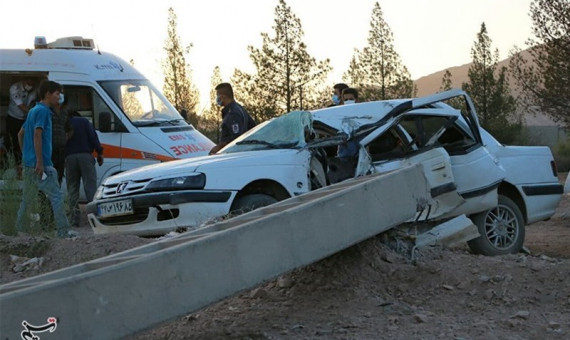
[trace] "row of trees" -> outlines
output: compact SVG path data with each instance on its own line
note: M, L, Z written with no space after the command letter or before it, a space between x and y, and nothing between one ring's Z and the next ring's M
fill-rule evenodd
M498 67L498 50L491 50L492 41L483 22L471 51L472 63L468 74L469 80L460 86L470 94L478 111L481 125L505 143L511 142L521 126L521 113L532 107L551 115L554 119L570 126L569 100L570 48L570 9L569 0L534 0L530 9L535 37L527 41L532 58L527 61L519 49L513 50L510 68ZM331 68L329 59L317 60L308 53L301 22L284 0L280 0L276 8L272 34L261 32L261 47L247 46L255 71L251 74L236 68L230 80L241 102L258 122L295 110L322 107L328 103L331 90L325 82ZM344 81L359 89L362 101L414 97L417 91L409 72L394 48L393 33L385 21L378 1L373 7L367 45L356 50L343 77ZM215 141L220 118L220 109L215 103L215 86L222 81L219 67L213 70L210 94L210 105L201 115L197 115L198 91L192 83L191 70L185 59L192 45L183 47L176 30L176 16L171 7L169 11L168 36L165 46L167 57L163 65L165 77L164 93L179 111L189 111L188 120ZM509 77L514 77L522 95L516 101L509 86ZM452 88L451 75L448 70L442 81L441 90Z
M476 107L481 124L502 142L509 143L514 141L522 129L522 113L545 113L564 126L570 127L570 0L535 0L530 7L530 13L533 23L533 38L529 38L526 43L530 58L526 58L522 50L516 46L511 52L509 67L498 67L498 49L491 53L491 41L484 22L471 51L472 63L468 71L469 81L461 85L470 94ZM442 89L449 89L451 75L448 70L442 80ZM509 77L514 78L515 88L509 88ZM513 93L518 93L516 100Z

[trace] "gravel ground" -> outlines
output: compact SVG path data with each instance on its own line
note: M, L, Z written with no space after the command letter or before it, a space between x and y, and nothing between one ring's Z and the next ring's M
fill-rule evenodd
M384 245L379 237L368 240L314 264L298 269L194 313L183 316L133 336L128 339L421 339L570 339L570 287L566 281L570 276L570 196L565 196L553 218L527 227L525 245L531 253L492 257L472 255L464 245L453 249L435 249L422 252L421 257L413 262ZM11 237L0 235L0 283L14 281L149 243L154 239L120 235L94 236L84 221L78 238L65 240L27 236ZM44 258L41 266L28 265L17 273L9 255Z

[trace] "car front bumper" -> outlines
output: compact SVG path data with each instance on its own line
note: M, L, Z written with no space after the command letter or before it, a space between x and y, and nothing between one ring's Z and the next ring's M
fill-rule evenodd
M218 191L188 190L186 191L147 193L97 200L87 204L86 209L88 220L95 234L119 233L145 236L162 235L181 227L196 227L212 218L224 215L230 211L231 203L237 192L229 191ZM111 203L128 199L132 201L133 214L108 217L100 217L98 206L103 203Z

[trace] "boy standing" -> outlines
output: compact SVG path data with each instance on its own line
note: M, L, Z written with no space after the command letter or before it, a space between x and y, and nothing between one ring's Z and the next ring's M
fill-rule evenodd
M39 88L39 97L41 101L29 112L26 120L18 133L18 140L22 153L23 175L24 180L22 201L18 212L16 226L19 231L23 230L24 217L30 215L28 200L37 196L37 190L42 191L50 201L57 229L57 236L65 238L75 236L74 232L70 231L70 226L66 216L63 196L58 181L57 172L53 166L52 159L52 112L51 108L56 107L59 103L62 92L62 86L58 83L51 81L43 81Z

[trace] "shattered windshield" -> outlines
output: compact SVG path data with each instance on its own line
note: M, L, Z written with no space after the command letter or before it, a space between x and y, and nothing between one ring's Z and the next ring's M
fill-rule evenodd
M231 153L256 150L271 149L279 149L298 148L303 147L306 143L305 138L306 134L312 133L312 118L310 113L306 111L295 111L260 124L233 141L220 151L220 153Z
M118 81L107 81L99 82L106 92L121 109L135 126L183 125L187 125L184 120L177 111L151 84L148 80L122 80Z

